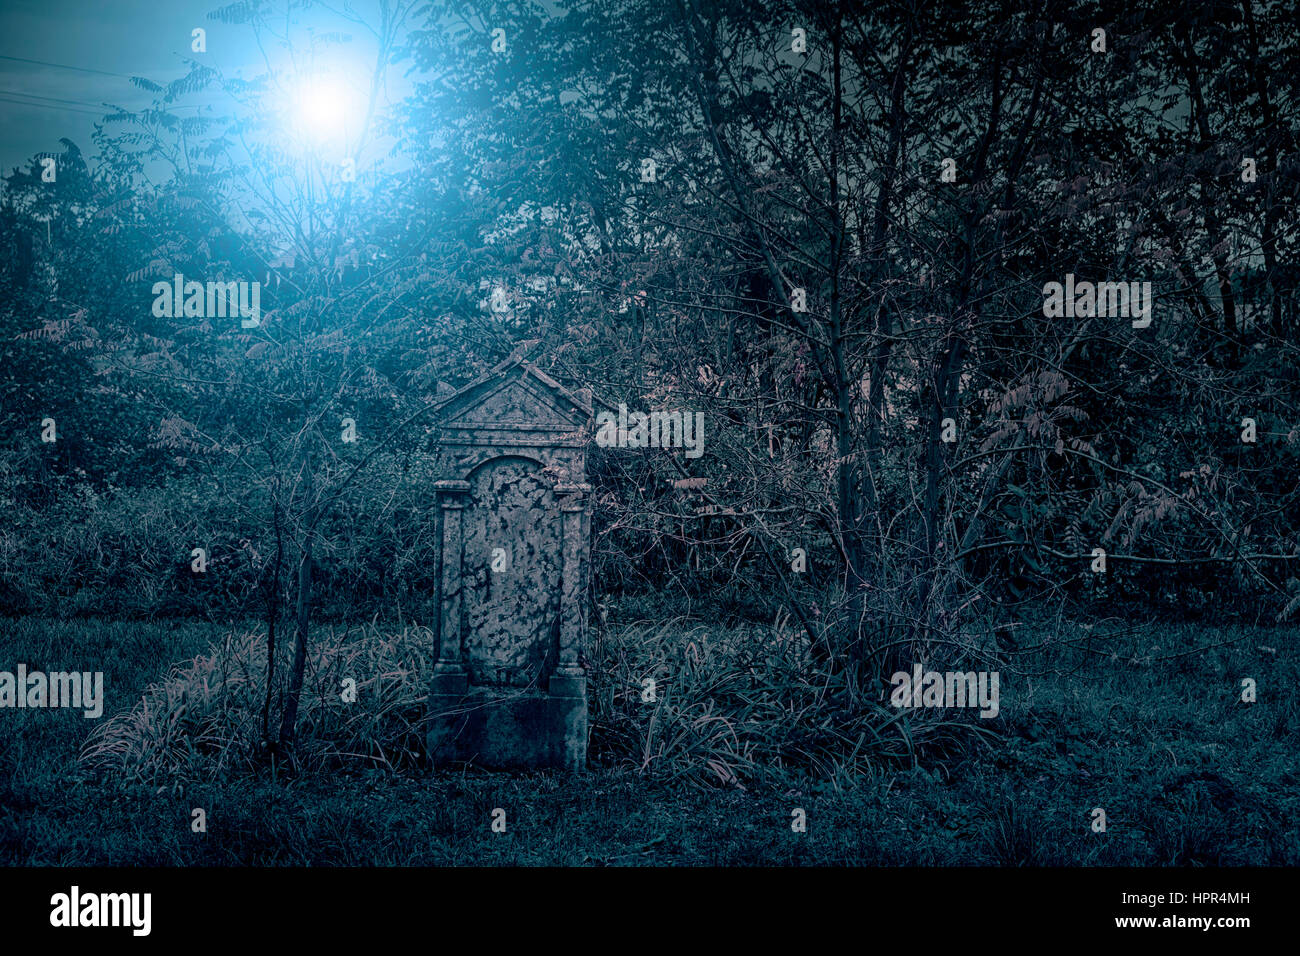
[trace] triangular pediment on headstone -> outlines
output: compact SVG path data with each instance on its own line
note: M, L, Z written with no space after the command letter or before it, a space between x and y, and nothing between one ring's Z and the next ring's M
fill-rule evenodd
M437 422L442 428L471 430L513 428L566 431L580 428L589 421L591 414L590 400L585 394L571 392L529 363L515 360L503 363L481 378L457 391L443 402L437 411Z

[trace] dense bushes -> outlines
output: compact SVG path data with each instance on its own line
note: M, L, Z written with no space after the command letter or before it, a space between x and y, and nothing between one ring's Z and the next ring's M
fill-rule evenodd
M204 476L189 476L153 488L96 490L88 484L65 485L41 507L9 501L7 523L0 531L0 614L145 618L178 616L230 621L264 613L264 591L274 564L276 540L269 508L259 511L257 490L226 486ZM398 478L387 494L370 496L368 487L359 488L352 501L325 527L315 575L320 585L318 610L324 619L420 616L432 607L436 556L431 492ZM194 573L192 550L206 549L207 571ZM287 551L280 570L282 593L289 581L293 558Z
M212 485L200 479L179 479L162 488L96 490L88 484L68 485L41 507L10 502L9 519L0 536L0 613L31 613L64 616L99 615L132 618L160 615L225 616L246 604L259 529L250 517L231 507ZM201 575L191 572L191 550L197 547L207 548L209 571Z

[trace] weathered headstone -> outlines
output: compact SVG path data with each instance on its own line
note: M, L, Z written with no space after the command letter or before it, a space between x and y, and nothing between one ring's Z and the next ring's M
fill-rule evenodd
M428 743L434 766L463 761L499 768L584 767L587 749L586 676L579 659L585 647L589 549L585 453L592 412L589 393L572 393L530 364L513 359L448 397L438 409L435 427L439 549L438 652L430 695Z

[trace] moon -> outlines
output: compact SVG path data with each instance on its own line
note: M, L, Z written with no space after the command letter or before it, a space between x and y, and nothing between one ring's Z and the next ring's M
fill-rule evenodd
M321 145L343 145L358 134L365 117L365 100L358 91L338 77L326 74L304 78L298 86L294 100L294 122L300 136L312 144Z

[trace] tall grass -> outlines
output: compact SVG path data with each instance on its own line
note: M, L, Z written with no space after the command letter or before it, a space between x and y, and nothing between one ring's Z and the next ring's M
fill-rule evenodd
M429 634L414 628L385 636L373 627L317 634L304 708L302 751L319 764L372 769L284 776L259 763L262 651L256 629L31 619L0 621L0 659L42 669L104 669L106 718L92 723L75 710L9 711L0 744L0 863L56 865L622 864L1193 865L1297 865L1300 788L1295 757L1300 731L1300 661L1293 628L1217 628L1157 623L1025 625L1020 634L1017 671L1003 673L1001 713L991 724L1003 734L995 751L977 750L955 760L931 759L945 732L928 709L883 714L780 628L718 629L677 621L597 629L591 649L592 772L586 775L423 772L416 721L423 715ZM91 772L75 760L89 727L120 717L84 748L101 769ZM209 835L192 834L189 813L199 805L221 822ZM485 823L494 807L512 807L510 834L493 834ZM341 705L338 681L355 673L361 692L357 704ZM791 834L788 814L797 805L813 823L806 834ZM641 702L641 676L657 676L657 701ZM1258 680L1259 701L1242 702L1240 680ZM1095 806L1107 811L1106 833L1090 828ZM820 780L802 769L820 766L833 775ZM914 769L883 766L918 756ZM720 789L719 756L732 772ZM123 777L154 785L117 785ZM159 662L186 658L169 671Z
M930 712L889 709L877 687L862 688L857 672L844 662L813 657L803 633L782 626L727 628L694 626L673 619L659 624L645 622L597 633L593 648L592 751L595 759L641 773L697 785L746 785L749 781L785 780L792 769L829 783L836 789L855 786L886 764L915 763L920 748L933 745L949 747L988 732L971 723L941 719ZM648 680L654 680L652 700Z
M149 686L133 709L108 719L90 735L80 754L84 765L136 782L154 783L220 779L258 772L268 761L262 733L266 667L266 639L260 628L234 630L206 653L172 667L165 677ZM357 628L323 628L313 631L298 718L298 740L292 756L296 769L311 770L346 765L408 769L421 765L424 747L422 731L433 635L426 628L414 627L387 634L374 624ZM342 696L344 679L356 680L357 701L347 703ZM269 726L276 729L281 692L278 688ZM287 646L276 672L288 674Z
M781 627L708 628L674 620L655 624L639 623L596 632L592 649L590 714L592 763L693 786L742 786L799 772L848 788L886 763L915 762L921 746L957 742L982 729L922 712L899 712L859 689L848 671L832 661L812 659L804 638ZM234 630L207 652L173 667L130 710L107 719L87 740L80 755L85 766L132 781L152 783L221 779L264 772L269 758L261 736L266 664L265 635L259 628ZM425 754L422 724L432 666L432 634L414 626L393 634L374 624L356 629L317 629L311 646L293 756L295 770L350 766L412 771L422 768ZM349 677L357 682L357 701L343 702L341 682ZM288 641L277 672L288 673ZM645 678L656 682L652 696Z

